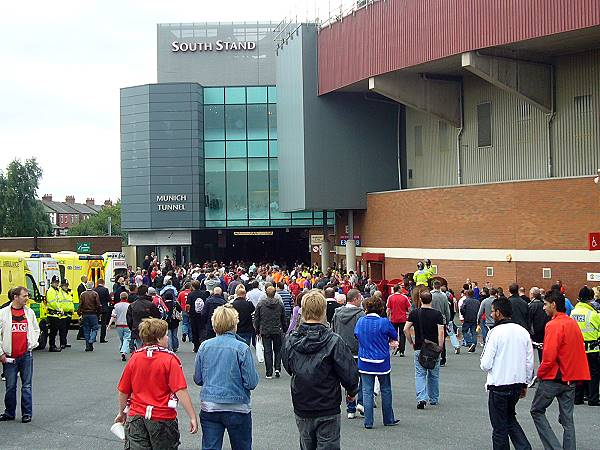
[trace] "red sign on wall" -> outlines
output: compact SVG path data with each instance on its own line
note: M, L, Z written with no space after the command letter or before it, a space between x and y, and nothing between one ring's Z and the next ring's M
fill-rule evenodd
M600 232L591 232L593 233L589 233L588 240L588 249L591 251L600 250Z

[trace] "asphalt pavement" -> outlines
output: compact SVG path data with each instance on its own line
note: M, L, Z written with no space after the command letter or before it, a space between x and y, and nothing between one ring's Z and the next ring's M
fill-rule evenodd
M124 446L109 430L117 411L116 387L124 365L118 353L118 338L114 330L109 330L109 344L96 344L94 353L85 353L83 341L75 341L75 332L71 331L69 338L73 347L60 353L34 352L33 420L29 425L18 421L0 423L0 448L4 450L15 449L118 449ZM413 354L409 349L405 358L394 357L392 361L392 382L394 411L401 424L395 427L383 427L380 408L375 410L375 427L371 430L364 429L362 418L348 420L342 408L342 449L461 449L491 449L491 430L487 409L487 396L483 386L486 377L479 368L480 347L474 355L462 350L460 355L448 354L448 366L441 369L440 405L417 411L415 398ZM264 364L259 364L261 379L252 396L254 448L262 450L298 449L298 435L292 410L288 375L284 372L280 379L267 380L264 376ZM600 432L600 408L576 406L575 415L578 449L589 450L598 448ZM534 449L541 450L542 446L529 413L533 391L517 406L518 418ZM193 384L194 355L191 343L183 343L178 354L182 361L195 407L199 410L199 388ZM187 432L188 422L185 412L180 406L179 413L182 449L199 449L201 445L200 432L193 436ZM560 439L563 430L557 422L558 410L555 401L547 414ZM225 436L224 449L231 448Z

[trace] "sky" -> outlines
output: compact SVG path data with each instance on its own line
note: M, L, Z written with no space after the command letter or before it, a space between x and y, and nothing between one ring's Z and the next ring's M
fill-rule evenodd
M156 23L279 20L296 16L302 20L319 16L323 21L331 10L339 9L341 0L196 0L97 0L21 0L20 2L0 1L0 169L4 170L12 159L36 157L43 170L38 195L52 194L54 200L63 201L66 195L74 195L77 202L84 202L86 198L94 198L98 204L109 198L114 201L120 197L119 88L128 86L156 82Z

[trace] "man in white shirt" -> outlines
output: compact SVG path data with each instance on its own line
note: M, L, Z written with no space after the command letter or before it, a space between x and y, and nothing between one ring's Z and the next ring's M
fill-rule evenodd
M534 359L532 346L529 334L523 327L511 321L512 311L512 306L509 300L503 297L493 300L491 312L495 325L488 334L484 349L481 357L481 369L487 373L486 387L489 393L488 405L490 420L493 428L492 439L494 449L509 449L509 436L515 449L522 450L531 450L531 446L524 432L516 418L515 408L518 401L526 396L527 387L533 378Z

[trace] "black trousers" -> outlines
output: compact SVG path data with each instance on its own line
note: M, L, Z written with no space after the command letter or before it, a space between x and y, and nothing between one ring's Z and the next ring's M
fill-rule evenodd
M68 331L71 320L71 316L67 316L69 317L64 317L60 319L59 332L59 338L61 347L68 345L67 344L67 339Z
M593 353L586 353L591 377L591 380L580 384L577 384L575 394L575 403L582 403L584 400L584 394L587 394L589 404L598 404L600 401L599 397L600 383L600 353L597 352Z
M281 371L281 360L282 338L282 334L275 334L273 335L261 335L262 341L263 341L266 370L266 376L273 376L273 366L276 371Z
M190 323L192 330L192 340L194 348L194 352L197 351L202 341L203 335L203 325L204 325L201 321L201 316L190 316Z
M49 348L56 348L56 337L59 333L62 326L62 319L54 316L48 316L49 330Z
M101 313L99 323L100 321L100 340L101 342L106 340L107 326L110 320L111 314L112 313L109 311Z
M506 391L489 391L488 405L490 421L493 429L492 436L493 450L510 450L509 438L516 450L531 450L531 446L523 430L517 420L515 408L520 396L520 388L513 388Z
M394 354L398 353L402 353L402 355L405 351L406 341L406 337L403 330L406 322L393 322L392 324L393 326L396 330L398 334L398 338L399 344L398 348L394 353Z

